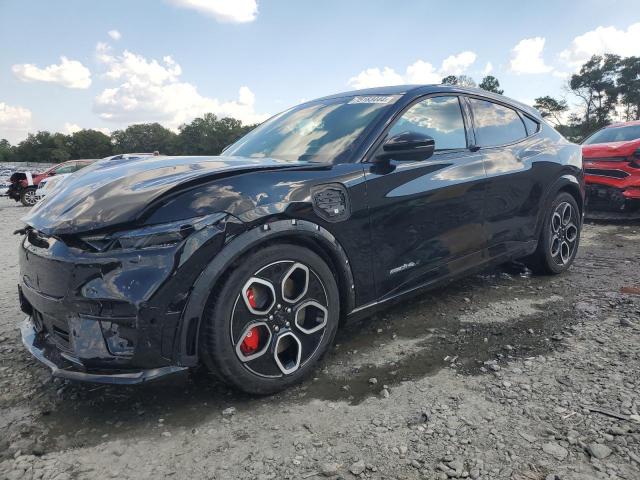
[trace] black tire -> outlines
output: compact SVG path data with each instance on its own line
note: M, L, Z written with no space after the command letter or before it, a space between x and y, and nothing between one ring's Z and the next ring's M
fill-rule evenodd
M310 374L332 344L339 324L340 308L338 286L331 270L321 257L306 248L290 244L275 244L246 255L231 268L220 286L215 288L205 311L200 332L200 352L205 365L225 382L249 394L272 394L300 382ZM253 346L260 356L249 361L256 353L251 352L246 356L245 340L251 337L254 328L258 328L260 346ZM250 290L261 300L266 298L256 316L249 311L254 297ZM286 299L285 288L291 295L301 292L304 284L304 296ZM272 284L273 290L251 279L257 279ZM271 308L267 309L271 303L272 292L276 292ZM284 373L290 367L297 365L295 370ZM304 268L299 265L307 266L305 286ZM324 326L316 331L311 331L321 326L324 321Z
M575 199L570 193L560 192L555 198L547 211L536 251L523 261L537 274L559 274L567 270L573 264L579 245L582 222L581 213ZM566 223L563 214L570 213L570 218ZM558 217L560 222L559 229L556 229ZM568 249L565 253L565 244ZM570 211L566 210L568 205Z
M35 197L36 193L36 187L26 187L20 194L20 200L23 206L30 207L34 206L37 202Z

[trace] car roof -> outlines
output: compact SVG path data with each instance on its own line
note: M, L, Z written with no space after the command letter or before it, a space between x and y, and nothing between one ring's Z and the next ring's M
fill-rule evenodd
M432 93L450 93L476 95L507 104L517 108L538 119L542 118L540 113L535 108L508 97L478 88L464 87L453 85L436 84L418 85L400 85L379 87L348 91L322 97L316 100L322 100L353 96L384 95L406 95L417 96Z
M627 126L640 125L640 120L636 120L632 121L624 122L619 122L608 125L602 128L605 128L603 129L616 128L623 127Z

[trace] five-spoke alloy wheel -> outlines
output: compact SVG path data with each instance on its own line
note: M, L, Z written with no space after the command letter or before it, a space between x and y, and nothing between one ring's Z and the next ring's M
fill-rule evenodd
M294 245L272 245L246 257L233 271L222 288L212 300L205 326L201 334L203 356L207 365L229 382L250 393L271 393L282 389L304 378L327 350L335 335L339 316L339 297L335 278L324 260L308 249Z
M578 224L577 213L569 202L564 201L557 206L552 215L550 224L551 232L550 252L551 256L558 264L563 266L569 263L573 257L573 253L577 246L578 232Z
M574 197L566 192L560 192L553 201L545 217L545 223L541 233L536 252L524 261L535 271L539 273L556 274L563 272L572 264L578 249L582 222L582 214Z

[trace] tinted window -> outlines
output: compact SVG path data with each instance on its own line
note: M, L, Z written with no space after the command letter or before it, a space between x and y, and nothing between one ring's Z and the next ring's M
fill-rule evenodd
M460 104L457 97L433 97L422 101L410 107L392 127L389 132L389 137L406 132L415 132L431 136L435 141L436 150L466 148L466 134Z
M537 132L539 128L539 124L525 115L523 115L522 118L525 124L527 131L528 135L532 135Z
M634 140L640 138L640 125L629 125L631 126L613 127L605 128L595 133L584 141L583 144L592 144L627 141Z
M502 145L514 142L526 137L527 135L523 122L515 110L487 101L469 98L473 111L477 147L481 147Z

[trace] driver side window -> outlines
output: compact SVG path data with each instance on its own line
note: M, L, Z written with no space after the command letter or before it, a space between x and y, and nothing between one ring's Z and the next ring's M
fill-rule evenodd
M435 150L462 149L467 148L466 135L460 102L457 96L441 96L426 99L417 103L408 109L396 122L391 128L387 136L391 137L406 132L414 132L432 137L435 141Z

